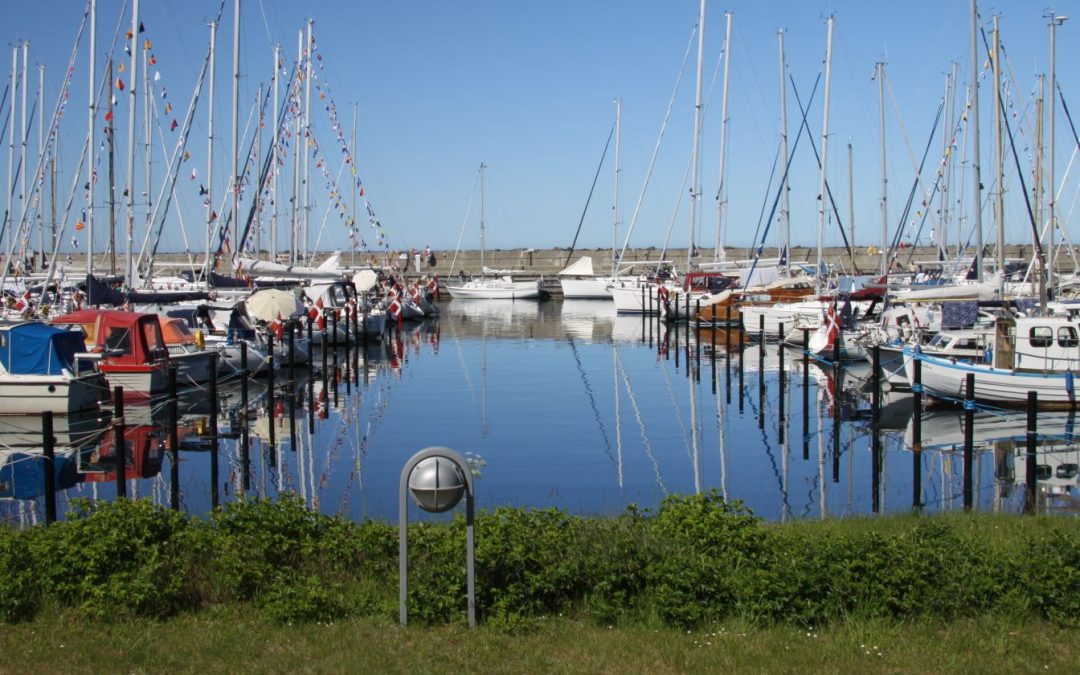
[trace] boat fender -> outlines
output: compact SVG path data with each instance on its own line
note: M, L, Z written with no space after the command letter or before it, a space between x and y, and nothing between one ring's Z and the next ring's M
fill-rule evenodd
M205 335L201 329L195 330L195 344L199 350L205 350Z
M1071 369L1065 371L1065 388L1070 400L1073 401L1075 396L1074 381L1074 377L1073 373Z

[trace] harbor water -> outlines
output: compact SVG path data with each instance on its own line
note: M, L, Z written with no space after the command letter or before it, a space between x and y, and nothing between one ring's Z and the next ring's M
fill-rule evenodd
M556 508L583 515L616 515L631 506L653 510L669 495L715 490L770 521L965 508L965 487L972 509L1020 513L1026 506L1025 418L1023 412L981 410L974 414L970 467L965 466L964 410L945 406L923 412L921 449L914 451L911 392L883 391L875 425L870 365L804 361L802 350L770 343L762 347L748 336L704 326L662 323L655 317L617 316L610 301L442 301L440 317L396 327L379 342L327 349L326 358L316 349L311 367L279 370L270 399L267 378L247 380L248 414L243 414L241 384L235 377L219 382L216 454L208 389L189 389L181 395L177 428L180 509L201 518L218 505L247 496L272 498L291 491L319 512L396 521L400 472L409 457L427 446L447 446L466 456L474 470L478 507ZM59 517L70 513L76 499L111 500L117 496L115 433L108 410L96 415L55 419ZM44 520L40 416L0 416L0 519L21 527ZM170 505L172 471L168 403L157 402L124 409L126 495ZM1040 510L1069 510L1074 504L1080 455L1073 437L1073 415L1068 413L1041 414L1037 463Z

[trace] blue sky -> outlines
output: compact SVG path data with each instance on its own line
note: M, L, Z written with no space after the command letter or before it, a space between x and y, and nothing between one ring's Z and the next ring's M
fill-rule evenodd
M296 57L297 31L312 17L322 72L349 137L353 103L358 105L356 161L368 197L394 248L453 249L465 223L462 248L479 246L478 201L465 221L480 162L486 162L487 248L569 246L614 118L614 98L622 98L620 245L634 209L698 12L698 1L560 0L538 3L496 1L430 2L294 2L243 0L241 26L240 124L242 133L260 85L270 83L273 43L281 43L287 68ZM770 178L779 142L778 29L785 29L788 66L804 102L824 65L827 15L835 20L828 176L845 228L848 220L847 144L853 144L856 239L861 247L880 240L880 152L877 84L872 78L876 60L888 62L887 139L890 231L898 224L953 61L958 63L961 88L971 80L968 2L709 2L705 30L704 78L707 101L702 134L702 204L699 243L710 247L714 239L720 138L721 62L725 11L734 12L731 68L726 239L730 245L748 245L773 199L777 177ZM686 246L689 224L683 177L691 154L695 65L692 52L631 241L634 246L661 246L670 226L672 246ZM208 24L220 2L141 0L141 14L164 85L175 110L160 123L167 144L175 141L170 118L181 120L207 48ZM1036 3L980 4L981 25L989 30L992 15L999 13L1014 106L1027 124L1018 145L1030 191L1035 77L1050 68L1046 8ZM10 45L30 40L30 101L37 96L37 63L46 64L45 111L52 112L84 7L73 2L7 3L1 68L10 73ZM204 216L198 189L206 174L207 117L204 91L176 194L190 249L202 249ZM233 6L228 0L218 35L214 193L222 195L229 173ZM87 40L84 36L60 130L58 202L65 203L86 128ZM791 171L791 217L795 244L814 244L817 230L817 169L807 137L802 138ZM613 149L604 163L578 246L609 246L612 239ZM311 230L321 249L348 248L344 227L336 211L323 218L332 198L313 168ZM1058 30L1058 80L1067 100L1080 110L1080 83L1075 71L1077 18ZM1011 155L1006 158L1006 239L1028 242L1030 232ZM990 79L980 89L983 184L996 190ZM313 131L335 174L341 155L328 116L313 95ZM122 0L98 0L99 68L120 16ZM118 184L125 180L127 125L126 94L117 93ZM1063 177L1073 145L1067 119L1057 108L1057 179ZM184 250L180 219L171 215L162 249ZM822 96L820 89L807 118L814 142L821 146ZM1078 181L1070 175L1059 203L1060 218L1070 217ZM971 218L970 173L965 167L954 180L964 180L963 217ZM792 143L801 120L789 85L788 120ZM165 174L161 145L154 156L154 192ZM369 247L376 239L361 208L358 218ZM994 241L992 209L982 212L987 241ZM1057 13L1077 15L1078 2L1058 2ZM941 156L940 131L927 164L934 168ZM7 135L0 150L0 175L7 176ZM840 243L835 221L831 218L826 242ZM141 139L135 184L143 182ZM70 240L77 213L70 216L65 242ZM932 185L933 168L926 169L923 188ZM964 134L956 152L971 153ZM28 152L36 154L36 120ZM107 236L99 225L97 249ZM96 199L106 199L102 179Z

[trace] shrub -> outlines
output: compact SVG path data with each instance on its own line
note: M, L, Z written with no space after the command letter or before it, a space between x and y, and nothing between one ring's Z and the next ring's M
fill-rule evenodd
M320 622L327 622L347 616L349 612L339 586L317 576L308 574L297 577L287 573L279 573L260 598L259 606L270 618L279 623Z
M40 593L26 537L15 531L0 527L0 621L11 623L32 619L38 607Z

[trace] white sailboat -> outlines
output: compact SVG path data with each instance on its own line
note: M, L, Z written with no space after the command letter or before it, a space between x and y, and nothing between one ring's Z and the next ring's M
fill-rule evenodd
M484 209L484 183L483 179L486 165L481 162L480 169L480 183L481 205L480 211L481 253L481 267L484 274L479 278L447 284L447 289L454 299L540 299L540 289L539 282L524 282L514 281L510 275L506 275L498 277L487 277L484 265L484 236L485 232Z

